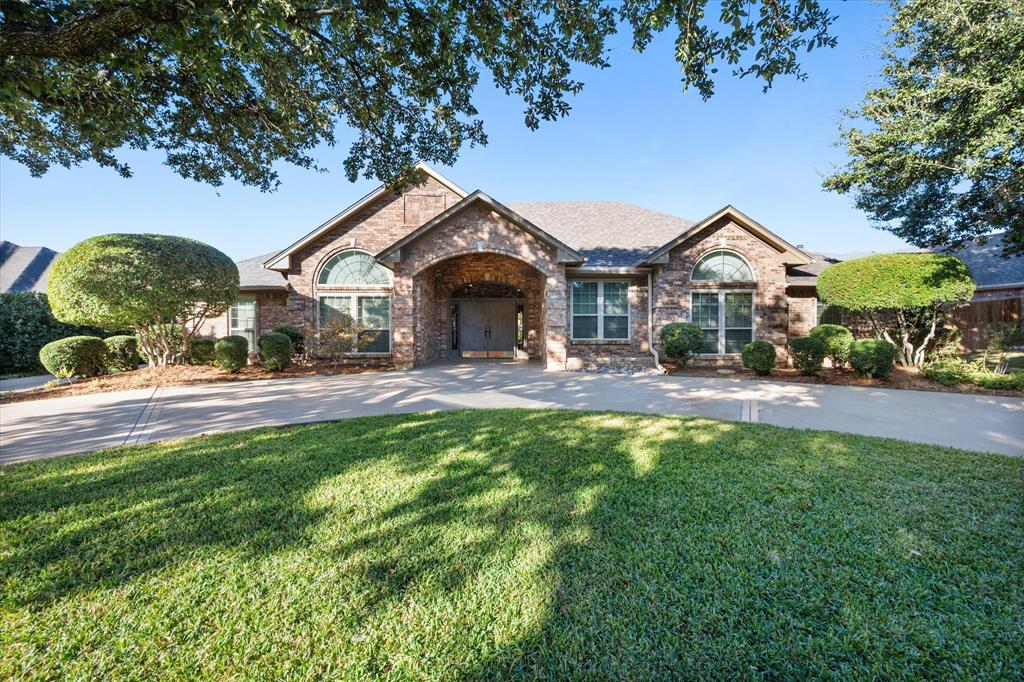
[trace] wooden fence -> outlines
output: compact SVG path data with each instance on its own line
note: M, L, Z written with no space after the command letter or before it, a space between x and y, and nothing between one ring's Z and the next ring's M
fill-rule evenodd
M1021 320L1021 298L1008 299L974 301L967 306L952 311L949 316L950 321L961 331L961 346L968 351L973 352L983 350L989 341L988 327L991 323Z

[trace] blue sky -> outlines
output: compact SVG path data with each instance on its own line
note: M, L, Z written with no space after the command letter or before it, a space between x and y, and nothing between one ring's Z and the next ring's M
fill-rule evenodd
M581 71L578 75L587 84L568 117L530 132L522 123L522 103L495 91L484 76L477 103L491 142L485 147L465 150L455 168L438 168L466 190L481 189L503 202L538 200L619 200L697 220L730 203L794 243L835 254L898 249L903 243L888 233L873 228L848 198L821 190L822 176L844 159L843 149L834 146L841 108L855 104L879 70L886 6L854 0L827 4L840 17L835 26L839 47L802 55L808 81L781 80L765 95L758 81L728 77L729 66L722 67L715 97L704 103L696 92L682 92L670 34L664 34L641 56L630 51L627 35L612 41L611 69ZM318 150L318 162L331 170L326 175L282 165L282 187L268 194L236 184L215 188L182 179L165 167L159 152L131 152L125 155L136 175L129 180L93 165L67 170L56 167L42 178L32 178L22 166L0 159L0 232L3 238L24 245L40 245L62 250L89 236L111 232L154 232L189 236L209 243L238 259L280 249L353 202L378 184L370 181L347 182L341 164L348 148L343 144Z

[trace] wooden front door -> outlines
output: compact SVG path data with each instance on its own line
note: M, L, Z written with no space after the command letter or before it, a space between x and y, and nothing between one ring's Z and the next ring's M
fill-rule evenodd
M459 323L460 349L462 358L515 358L516 333L515 299L465 299L460 302Z

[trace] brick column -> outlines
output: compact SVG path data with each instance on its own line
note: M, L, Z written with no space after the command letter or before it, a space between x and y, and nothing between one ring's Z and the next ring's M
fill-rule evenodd
M392 357L394 365L400 369L411 369L415 361L415 317L414 284L413 277L406 273L400 265L395 271L393 281L392 307L391 311Z
M547 370L563 371L566 367L566 344L568 316L567 295L567 285L563 266L558 265L554 274L546 278L544 309L544 353Z

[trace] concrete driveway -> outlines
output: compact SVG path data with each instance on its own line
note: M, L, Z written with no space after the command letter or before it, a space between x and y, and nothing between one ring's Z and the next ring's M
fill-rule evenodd
M625 411L704 416L726 420L755 421L791 427L835 430L1014 455L1024 455L1024 399L927 392L716 378L547 373L537 366L518 363L488 362L467 364L440 364L412 371L226 383L130 391L38 401L0 406L0 461L12 463L127 444L137 444L206 433L361 416L465 408L527 407Z

